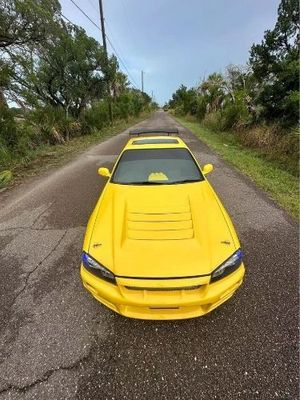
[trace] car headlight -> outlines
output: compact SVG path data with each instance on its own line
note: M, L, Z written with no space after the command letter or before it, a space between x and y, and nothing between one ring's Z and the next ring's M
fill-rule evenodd
M114 274L107 269L94 259L88 254L84 252L82 254L82 262L85 268L95 275L111 283L117 284L116 283L116 282Z
M243 253L240 249L235 252L235 253L216 269L213 272L211 276L211 282L214 282L225 277L226 276L238 269L242 262L243 257Z

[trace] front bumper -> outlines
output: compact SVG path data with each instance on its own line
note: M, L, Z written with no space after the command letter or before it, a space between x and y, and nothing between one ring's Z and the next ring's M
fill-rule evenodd
M210 284L210 276L194 278L170 279L154 279L116 278L117 285L112 284L101 279L92 274L82 265L80 272L84 287L100 302L117 313L127 317L143 319L155 319L159 320L172 319L183 319L201 316L208 313L223 303L230 298L242 283L245 272L243 262L240 267L233 273L214 283Z

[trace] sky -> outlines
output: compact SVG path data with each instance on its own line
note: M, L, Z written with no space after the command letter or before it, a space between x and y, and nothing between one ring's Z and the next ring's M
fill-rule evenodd
M106 33L123 62L119 62L122 71L129 75L129 79L137 88L141 88L141 71L144 71L144 89L151 97L152 91L156 101L162 105L171 98L172 94L181 84L191 87L196 85L206 76L213 72L222 72L228 64L246 65L252 44L261 42L265 30L273 28L276 22L279 0L103 0L105 19ZM62 7L62 13L74 23L83 27L89 35L94 37L101 42L101 33L76 7L71 0L60 0ZM98 0L73 0L96 24L100 25ZM111 47L108 43L109 54L113 52Z

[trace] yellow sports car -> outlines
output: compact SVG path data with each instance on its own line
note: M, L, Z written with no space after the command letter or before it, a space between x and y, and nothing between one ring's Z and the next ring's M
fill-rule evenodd
M99 168L99 174L108 177L108 181L89 220L84 242L81 266L81 277L85 288L101 303L123 316L145 319L181 319L201 316L211 311L230 298L242 283L245 271L242 253L237 235L230 219L216 194L205 177L214 167L209 163L201 169L188 147L179 137L162 135L157 136L158 131L150 130L147 136L135 136L130 139L120 155L111 173L107 168ZM164 129L162 133L172 133Z

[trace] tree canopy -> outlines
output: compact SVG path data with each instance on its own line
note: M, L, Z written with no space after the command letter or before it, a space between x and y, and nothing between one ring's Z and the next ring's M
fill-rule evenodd
M58 0L2 0L0 6L0 48L6 48L10 46L17 46L28 44L32 44L45 41L49 30L49 26L53 26L54 22L59 22L61 7Z
M282 0L278 9L278 20L273 30L266 30L262 43L253 45L250 52L250 65L252 69L254 77L258 84L258 92L257 101L262 107L262 116L268 119L276 119L280 118L285 124L291 124L296 123L299 119L299 11L299 2L296 0Z
M3 153L19 151L23 152L44 141L51 143L63 142L72 136L72 128L74 135L83 134L102 127L109 123L109 103L113 103L113 112L116 118L127 118L131 115L137 115L151 104L151 99L137 90L131 88L127 76L119 70L117 59L114 55L106 57L103 47L93 38L88 36L84 30L62 17L59 0L1 0L0 5L0 163ZM22 111L22 122L20 123L20 112L16 121L15 112L10 108L16 104ZM107 82L111 91L107 92Z
M243 67L232 65L228 66L225 73L212 73L195 88L189 89L182 85L173 95L168 105L186 113L191 113L201 118L210 113L218 113L224 127L231 128L238 123L247 124L261 122L278 122L284 127L294 126L299 120L299 42L300 38L299 29L299 0L282 0L278 9L278 17L274 30L267 30L261 43L252 46L248 65Z

